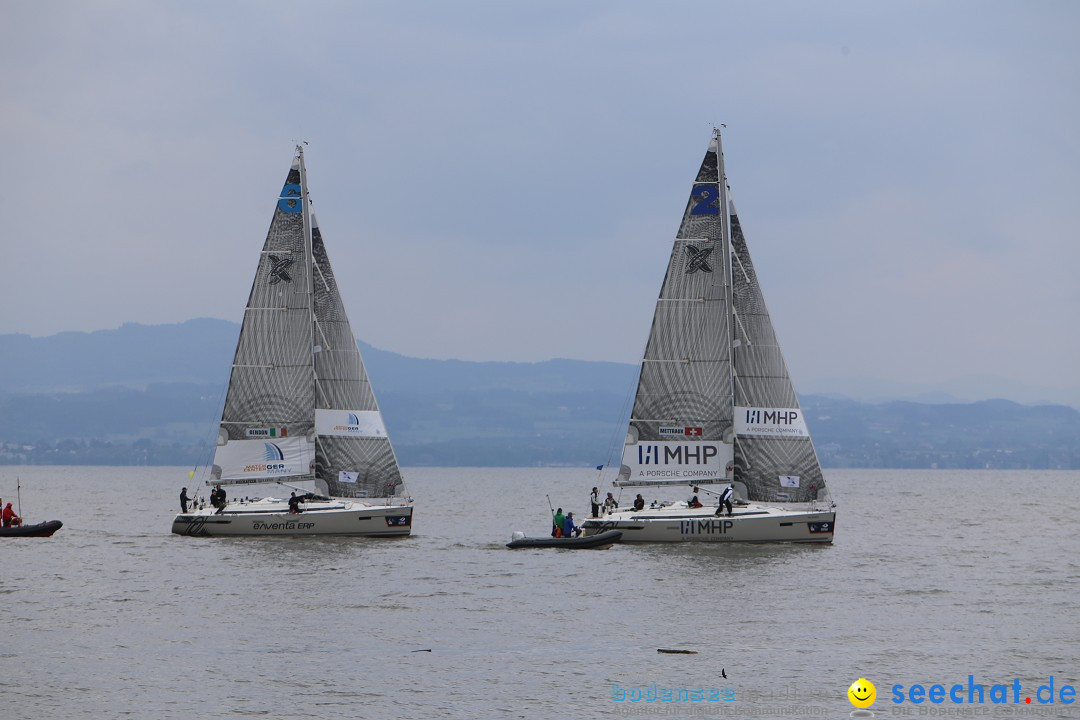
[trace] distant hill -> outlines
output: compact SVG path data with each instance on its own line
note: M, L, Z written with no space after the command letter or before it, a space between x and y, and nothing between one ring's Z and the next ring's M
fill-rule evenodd
M824 465L834 467L949 468L1017 468L1080 469L1080 412L1071 407L1059 405L1026 406L1000 399L970 403L930 404L909 402L863 403L820 396L804 396L801 401L819 455Z
M114 330L36 337L0 334L0 464L200 464L208 461L239 326L224 320L198 319L175 325L151 326L129 324ZM398 455L405 465L517 466L609 464L617 459L637 375L636 365L565 360L525 363L419 359L360 345ZM1026 406L1004 400L943 404L903 402L866 403L823 395L801 397L822 463L836 467L968 467L1080 468L1080 411L1060 405Z
M66 332L39 338L21 334L0 335L0 392L31 393L77 392L120 387L143 389L154 383L226 384L240 324L205 317L178 324L151 326L129 323L117 329L91 332ZM623 393L636 377L636 367L626 364L555 359L533 363L509 362L478 362L413 358L375 348L362 342L360 346L368 370L376 379L377 391L431 392L451 388L467 392L510 388L526 392L553 392L589 390Z
M136 324L126 324L117 329L91 332L66 332L39 338L21 334L0 335L0 392L29 392L86 391L109 387L144 388L154 382L178 383L217 383L226 381L239 330L238 324L221 320L197 319L178 324L152 326Z

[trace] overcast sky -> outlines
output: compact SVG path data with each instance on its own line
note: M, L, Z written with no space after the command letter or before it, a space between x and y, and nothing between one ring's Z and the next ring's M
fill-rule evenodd
M0 201L5 277L0 286L0 332L45 335L212 317L240 321L265 233L297 141L305 140L311 193L357 336L378 347L420 357L531 361L558 357L636 362L640 358L672 240L713 125L723 123L728 174L771 312L799 390L841 390L865 377L913 387L995 378L1003 390L1025 383L1052 400L1080 389L1080 197L1080 4L1069 2L678 2L463 2L168 2L0 0L0 134L6 140Z

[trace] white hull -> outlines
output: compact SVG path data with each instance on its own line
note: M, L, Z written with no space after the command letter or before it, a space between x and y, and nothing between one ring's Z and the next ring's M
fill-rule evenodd
M598 518L587 518L582 524L584 534L589 535L613 529L623 531L622 543L689 542L791 542L832 543L835 526L835 511L831 509L817 509L811 506L790 507L754 504L735 506L730 517L725 513L717 516L715 507L690 508L682 502L666 507L639 511L623 510Z
M272 499L250 502L230 502L222 513L211 507L178 514L173 521L172 532L181 535L210 536L318 536L327 535L385 537L407 536L411 533L412 506L400 504L371 504L356 500L334 499L327 501L311 501L304 504L300 514L289 514L287 502Z

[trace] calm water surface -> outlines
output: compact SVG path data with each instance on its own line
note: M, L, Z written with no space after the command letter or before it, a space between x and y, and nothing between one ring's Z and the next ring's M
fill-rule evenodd
M971 712L980 717L1080 717L1077 705L1033 703L1038 685L1080 686L1080 505L1078 472L832 471L828 478L840 513L833 546L617 546L605 551L506 550L511 531L548 532L548 501L583 514L596 472L576 469L410 469L406 478L417 503L413 536L407 539L187 539L168 532L188 470L179 468L0 468L0 498L15 500L16 475L21 478L23 515L31 522L60 518L66 525L53 539L0 540L0 694L5 712L27 717L554 718L618 717L628 714L849 717L848 685L863 676L878 686L877 717ZM967 684L969 674L986 687L1021 681L1021 705L892 704L891 686ZM656 689L730 688L734 701L616 702L616 691L647 692ZM688 649L697 654L657 654L657 648Z

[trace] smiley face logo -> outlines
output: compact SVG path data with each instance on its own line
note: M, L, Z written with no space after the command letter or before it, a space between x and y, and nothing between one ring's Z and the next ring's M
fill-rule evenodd
M873 704L876 698L876 688L872 683L864 678L860 678L851 685L848 690L848 697L853 706L860 708L866 708Z

